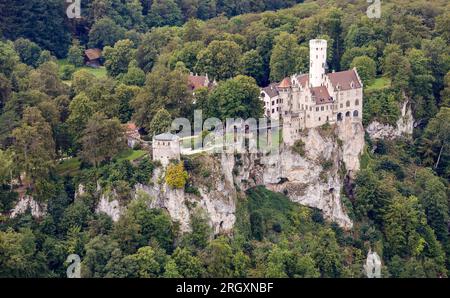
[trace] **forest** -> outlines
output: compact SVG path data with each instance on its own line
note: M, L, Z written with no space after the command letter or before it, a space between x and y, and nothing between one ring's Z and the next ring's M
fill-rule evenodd
M277 0L81 0L81 19L67 19L64 0L38 1L0 0L0 277L66 277L67 255L74 254L81 256L81 277L131 278L266 277L316 278L321 277L366 277L363 267L369 250L375 250L382 258L382 276L396 278L419 277L448 277L450 266L449 210L450 184L450 3L445 0L382 0L381 18L368 18L366 1L322 0L315 1ZM236 202L236 222L232 233L214 236L205 214L197 213L191 220L192 231L184 234L164 209L148 208L150 196L132 193L137 184L148 184L159 165L152 160L145 148L127 148L125 125L131 121L136 124L143 139L149 141L153 135L169 131L172 120L178 117L192 119L194 110L201 109L207 117L263 117L260 88L296 73L306 73L309 66L309 39L327 39L329 47L328 66L331 72L357 67L364 85L364 127L374 121L393 126L401 116L401 104L405 98L411 103L414 120L414 134L393 139L373 140L366 134L364 151L356 178L342 187L345 209L354 224L352 230L345 230L324 218L320 210L293 203L284 194L272 192L261 186L239 192ZM181 163L169 165L165 179L166 185L195 195L198 176L206 180L211 173L190 159L183 159ZM117 222L95 209L100 199L99 188L116 193L126 210ZM16 216L10 214L21 197L29 197L47 206L45 214L35 217L30 209ZM206 74L218 84L215 88L201 88L194 93L188 88L189 73ZM102 49L101 68L85 67L84 51L91 48Z

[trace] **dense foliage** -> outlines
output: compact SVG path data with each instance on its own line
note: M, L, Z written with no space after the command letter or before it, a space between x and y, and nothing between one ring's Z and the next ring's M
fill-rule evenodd
M83 277L364 277L363 264L370 249L377 251L383 260L383 277L446 277L450 268L449 215L450 148L450 10L446 0L384 1L381 19L370 19L365 15L366 1L304 1L228 0L104 0L82 1L82 19L66 20L63 0L0 1L0 277L65 277L67 255L75 253L81 256ZM155 170L159 165L151 161L146 150L126 150L126 124L133 120L145 140L168 130L172 119L179 117L193 118L193 109L202 109L205 115L222 119L228 117L261 117L262 111L258 88L308 70L308 40L318 37L326 39L329 45L328 70L340 70L357 67L364 83L364 126L374 121L395 126L402 112L402 103L406 100L411 104L415 123L413 136L390 141L366 139L366 146L355 181L348 180L342 191L346 210L354 222L354 228L347 232L324 219L320 211L292 203L284 196L259 187L238 194L235 229L231 235L212 235L207 214L198 211L191 219L192 232L183 233L165 210L155 208L154 198L136 188L152 184L154 176L174 189L182 189L194 196L199 194L192 172L206 180L211 174L208 168L195 169L196 163L171 164L165 176ZM28 195L47 207L47 213L37 218L28 211L15 217L10 214L18 199ZM95 209L105 193L113 193L125 211L117 222ZM90 46L103 49L104 69L84 68L83 51ZM206 75L217 84L214 88L189 89L188 78L190 72ZM305 144L297 141L293 150L303 156Z

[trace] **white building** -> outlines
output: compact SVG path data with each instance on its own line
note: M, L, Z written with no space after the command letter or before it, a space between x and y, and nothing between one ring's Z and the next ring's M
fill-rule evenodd
M168 133L164 133L153 137L152 147L153 151L153 161L160 161L165 168L171 160L175 160L179 161L181 152L180 145L180 140L178 136Z
M265 116L273 118L283 117L283 140L290 145L298 138L301 130L305 128L311 128L320 126L326 123L338 123L345 120L362 121L363 85L356 69L338 72L326 73L327 47L326 40L315 39L310 41L310 69L309 74L295 74L279 83L271 85L261 90L261 99L265 104Z

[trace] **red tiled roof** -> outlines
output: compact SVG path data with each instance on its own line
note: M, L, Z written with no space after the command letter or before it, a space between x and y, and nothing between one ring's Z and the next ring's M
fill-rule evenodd
M308 84L309 80L309 75L307 74L304 74L297 76L297 80L301 86L302 85L304 87Z
M281 83L277 86L280 88L287 88L291 87L291 81L289 77L288 77L284 79L283 79Z
M327 88L324 86L321 86L317 87L313 87L309 90L311 90L311 93L316 102L316 104L322 104L331 103L333 102L333 98L329 95Z
M89 49L85 50L85 54L89 60L95 60L100 58L102 54L102 51L100 49L96 48L92 49Z
M353 70L346 70L348 71L344 71L332 73L328 73L327 75L329 78L334 88L335 88L339 85L340 90L348 90L352 89L357 88L361 88L361 85L357 76L356 72ZM352 88L351 84L353 82L354 86Z
M201 76L189 75L188 79L189 83L190 86L192 90L196 90L203 87L206 87L207 77L205 76Z

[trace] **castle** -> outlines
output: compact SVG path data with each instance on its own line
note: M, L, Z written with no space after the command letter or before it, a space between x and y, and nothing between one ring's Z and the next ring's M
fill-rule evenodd
M300 132L305 128L319 127L326 123L338 123L342 121L362 121L363 85L356 69L338 72L326 73L327 63L327 40L315 39L310 41L310 69L309 74L296 74L286 78L279 83L274 83L261 90L261 98L264 102L265 116L269 118L281 119L283 123L283 141L288 144L293 144L299 137Z

